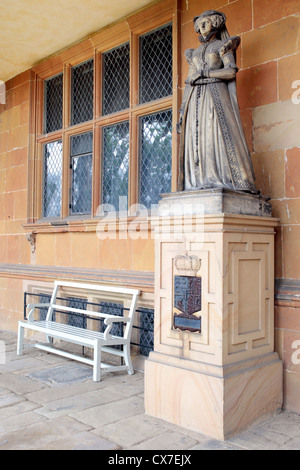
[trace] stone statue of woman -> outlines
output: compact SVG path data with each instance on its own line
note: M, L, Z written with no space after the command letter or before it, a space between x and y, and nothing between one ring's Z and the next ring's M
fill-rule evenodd
M179 190L184 190L220 188L256 193L252 163L243 132L237 100L235 79L237 71L235 52L241 42L238 36L230 37L225 24L226 18L223 13L213 10L209 10L194 18L195 31L200 34L199 38L201 45L196 49L188 49L185 54L189 67L177 129L181 134L180 143L180 165Z

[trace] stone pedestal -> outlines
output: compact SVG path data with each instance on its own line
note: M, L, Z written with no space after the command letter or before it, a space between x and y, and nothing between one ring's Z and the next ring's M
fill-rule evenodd
M156 249L155 254L155 306L154 349L145 365L145 410L148 414L218 439L225 439L280 410L282 403L282 364L274 350L274 229L279 222L272 217L267 202L258 197L245 194L239 194L240 204L232 205L235 213L222 212L227 198L237 196L220 191L199 192L165 195L160 203L159 214L154 223ZM241 214L241 208L252 215Z

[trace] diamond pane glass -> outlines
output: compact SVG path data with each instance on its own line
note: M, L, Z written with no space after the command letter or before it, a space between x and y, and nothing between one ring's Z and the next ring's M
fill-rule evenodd
M92 181L93 159L92 151L93 141L93 132L82 134L71 137L71 159L72 183L71 214L86 214L91 212L92 194Z
M93 83L94 61L90 60L77 66L72 69L72 92L71 115L72 125L80 123L91 120L93 117Z
M123 316L123 304L119 303L109 302L100 300L100 304L101 306L99 310L102 313L118 316ZM113 335L123 337L123 331L124 323L116 323L112 326L111 333ZM104 331L106 327L106 325L104 325L104 320L100 328L100 331Z
M169 192L171 191L172 161L172 111L169 110L159 113L146 116L140 119L141 150L140 167L140 203L149 209L152 204L158 204L160 194Z
M44 294L40 294L39 299L39 304L43 304L50 303L51 299L51 295ZM46 318L48 311L48 307L43 307L39 308L39 316L40 314L39 320L42 321L46 320ZM55 313L52 318L55 322Z
M71 156L76 156L93 152L93 133L91 132L87 132L89 133L86 133L75 135L71 137Z
M124 316L123 311L123 304L119 303L109 302L100 300L100 305L99 312L118 316ZM123 337L124 335L124 323L115 323L112 327L111 331L110 331L112 335ZM106 325L104 324L104 320L100 320L100 332L104 332L106 328ZM122 346L110 346L114 349L117 349L122 350Z
M44 120L45 118L44 127L44 132L48 133L62 128L62 121L63 99L63 74L61 74L49 79L44 81L44 94L45 98L44 103Z
M119 197L128 197L128 179L129 157L129 122L124 122L103 128L103 169L102 173L103 195L103 204L109 204L114 206L116 212L120 211L119 204Z
M44 155L43 178L44 185L43 186L43 217L59 217L61 214L61 199L62 177L62 140L51 142L44 145Z
M87 326L87 319L85 315L83 314L77 313L71 314L73 313L68 313L67 317L68 325L74 326L80 328L84 328L84 330ZM83 310L87 310L87 300L83 299L68 297L67 302L67 306L73 308L81 309Z
M140 313L140 355L148 356L150 352L154 349L154 310L145 308L139 309Z
M130 65L129 44L125 44L125 45L103 54L103 115L105 115L119 111L129 107L129 73Z
M140 38L140 102L143 103L158 99L167 96L172 95L172 25L169 25L162 28Z

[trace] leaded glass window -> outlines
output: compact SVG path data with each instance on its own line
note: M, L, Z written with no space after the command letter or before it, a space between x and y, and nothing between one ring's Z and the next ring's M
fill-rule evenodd
M41 217L54 219L81 215L97 216L97 206L102 205L104 211L116 210L121 218L128 209L128 194L132 205L140 203L149 208L158 202L160 194L171 191L171 166L173 66L172 56L173 44L171 22L159 27L153 22L150 31L146 32L143 26L128 27L128 34L123 35L119 45L112 36L107 38L108 50L86 50L86 56L82 56L82 63L70 66L70 76L68 61L61 63L61 68L57 70L57 63L49 62L49 69L42 68L38 80L44 80L44 87L37 87L37 104L44 102L44 111L36 113L36 133L37 156L42 150L43 160L42 165L37 167L37 180L42 180L42 190L32 191L32 218L38 211ZM37 201L35 194L42 195L42 201ZM41 128L44 135L39 136Z
M93 119L93 95L94 81L93 77L94 73L94 61L92 59L72 68L72 81L71 114L71 124L73 125L88 121Z
M109 204L113 206L116 212L120 211L119 204L119 197L128 197L128 182L129 160L129 122L124 122L109 126L103 128L103 160L102 179L103 193L102 200L103 204Z
M141 138L140 161L140 203L150 210L152 204L158 204L160 194L170 192L171 188L172 149L172 110L167 110L162 112L145 116L140 119L140 132Z
M47 133L52 132L58 130L62 128L63 98L63 73L44 81L44 132Z
M168 25L141 37L140 38L140 102L144 103L164 97L172 95L172 74L172 25Z
M44 144L43 176L43 217L59 217L61 214L61 200L62 178L62 143L61 139L56 141Z
M70 206L71 214L86 214L91 212L92 192L92 179L93 157L93 133L91 132L77 135L71 137L71 151L70 164L72 175L71 198L71 202Z
M102 97L103 105L103 110L102 114L105 115L129 108L129 79L130 59L129 50L130 52L129 43L103 54L103 99Z

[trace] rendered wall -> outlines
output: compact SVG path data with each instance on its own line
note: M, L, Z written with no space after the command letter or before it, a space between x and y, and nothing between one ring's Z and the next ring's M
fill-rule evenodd
M251 154L257 181L257 188L272 198L273 216L280 218L281 223L276 235L275 269L276 285L275 307L276 349L283 360L285 369L284 404L287 409L300 412L300 237L300 102L300 56L298 38L300 23L299 0L181 0L178 7L181 17L180 57L182 62L179 86L182 91L188 68L184 56L184 49L198 46L198 40L193 28L193 17L208 9L218 9L226 14L229 34L241 36L241 45L237 54L239 70L237 78L238 96L245 133ZM33 254L23 226L27 219L27 197L30 70L6 82L6 105L1 105L0 126L0 328L15 331L18 319L23 316L23 292L28 280L22 273L15 275L16 267L42 266L46 272L48 267L67 267L71 269L110 270L130 273L151 274L154 270L154 243L145 229L145 237L135 240L131 238L99 240L95 230L84 224L76 224L66 232L61 229L36 235L36 249ZM45 280L50 282L51 278L44 275ZM174 13L178 3L174 1ZM10 273L8 263L13 265Z

